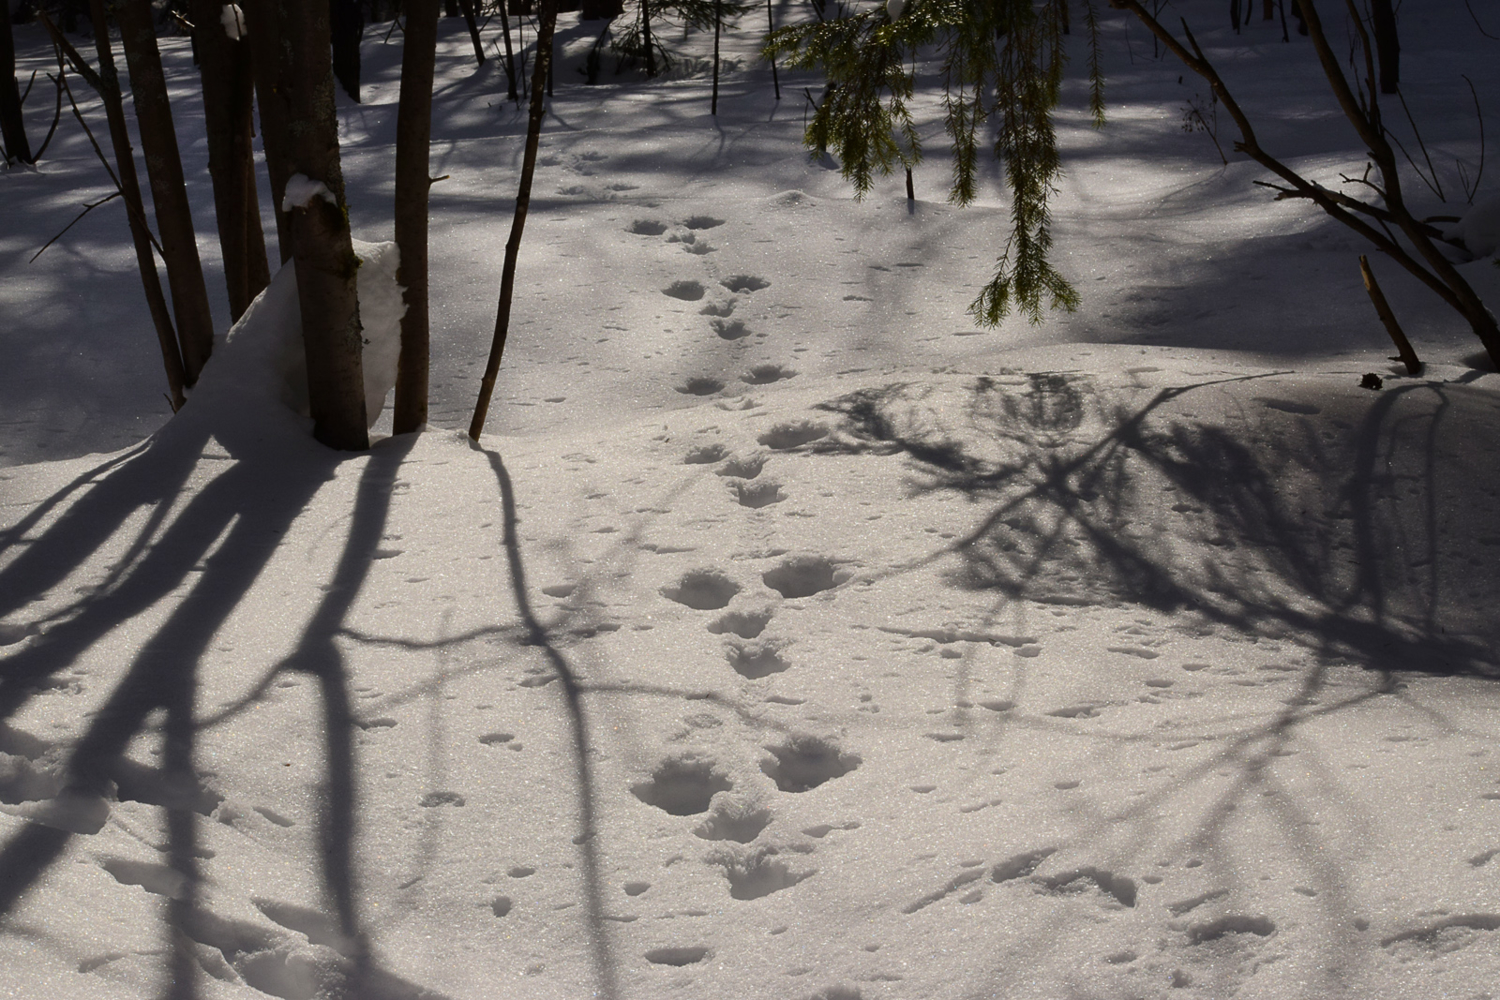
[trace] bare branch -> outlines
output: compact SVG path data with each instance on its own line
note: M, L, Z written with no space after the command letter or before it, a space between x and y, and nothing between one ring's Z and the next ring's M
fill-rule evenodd
M117 189L116 191L95 202L85 204L83 210L62 230L49 240L29 259L28 263L34 262L44 252L93 209L100 206L117 197L121 197L121 192Z

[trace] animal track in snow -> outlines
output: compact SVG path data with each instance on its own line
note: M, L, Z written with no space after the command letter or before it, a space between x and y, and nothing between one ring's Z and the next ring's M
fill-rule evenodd
M503 745L513 751L520 751L524 748L521 743L515 742L513 734L506 732L492 732L479 737L479 743L489 746Z
M806 828L801 831L804 835L818 839L823 839L835 830L848 831L859 829L861 825L858 821L848 821L840 825L820 824Z
M697 569L684 574L677 584L661 588L660 593L669 599L696 610L716 610L726 607L741 588L720 571L711 569Z
M725 318L733 314L736 305L735 301L731 300L721 302L711 302L703 306L700 310L700 314L704 315Z
M778 566L763 573L762 579L766 586L778 592L785 598L792 599L806 597L834 588L848 579L849 573L837 569L837 564L824 557L802 556L787 559Z
M744 844L753 841L772 821L772 811L751 804L721 800L706 819L694 829L694 835L706 840L729 840Z
M782 493L780 484L769 480L752 482L744 481L735 483L733 488L740 505L751 509L760 509L783 501L787 497Z
M622 889L627 896L636 897L641 895L649 890L651 886L649 882L641 881L631 881L623 884Z
M1268 937L1276 932L1278 926L1272 921L1264 916L1228 915L1211 920L1190 925L1186 931L1190 943L1195 945L1219 939L1231 934L1252 934L1262 937ZM1500 927L1500 918L1495 925Z
M189 880L186 875L166 865L119 858L106 857L99 860L100 866L118 882L123 885L137 885L152 894L180 900L186 895Z
M744 322L739 320L729 320L721 318L717 318L710 321L710 326L721 339L730 340L737 340L748 336L751 332Z
M1044 848L1039 850L1016 855L998 863L991 871L990 880L996 884L1028 876L1033 873L1042 862L1055 853L1056 848Z
M746 639L755 639L762 633L772 617L772 613L768 610L749 612L727 612L708 625L708 631L715 634L732 633Z
M734 275L720 280L721 285L732 292L738 293L751 292L769 287L770 281L759 277L748 275Z
M793 736L783 743L766 747L772 757L762 762L762 771L773 780L781 791L795 793L805 792L851 772L861 764L859 755L842 750L833 743L812 736Z
M725 220L707 215L694 215L680 223L686 228L692 230L702 230L714 228L725 224Z
M632 784L630 791L639 799L672 815L686 816L708 812L713 794L732 789L732 782L709 761L687 756L667 760L658 766L649 780Z
M726 386L722 381L709 377L694 377L689 379L684 383L676 388L677 392L690 395L705 396L720 392Z
M697 301L703 298L706 290L701 283L695 280L680 280L672 282L667 288L662 290L664 295L684 301Z
M703 961L709 954L709 949L702 946L691 946L687 947L665 947L648 950L644 955L647 961L653 964L679 967L697 963Z
M790 665L780 654L780 645L774 642L744 642L730 641L726 646L726 658L733 669L743 677L751 680L760 679L789 669Z
M641 219L632 222L627 228L627 232L635 235L654 236L659 236L666 232L669 227L666 223L657 220Z
M723 855L717 861L725 870L726 877L730 884L730 896L739 900L759 899L795 885L813 875L813 871L793 872L786 863L774 859L778 851L768 847L745 856Z
M683 464L710 464L723 460L729 452L722 444L715 443L713 444L697 446L689 450L683 459Z
M449 805L456 807L463 807L466 803L465 797L453 791L434 791L423 796L419 804L425 808L434 808Z
M1047 712L1046 715L1058 718L1076 719L1097 717L1099 713L1097 706L1084 704L1064 707Z
M741 381L754 385L764 385L791 378L797 375L797 372L782 365L769 363L755 366L747 373L741 377Z
M1167 910L1175 916L1181 916L1204 904L1228 895L1228 889L1219 889L1205 892L1194 897L1173 903L1167 904Z
M782 451L794 449L824 437L829 433L826 426L815 421L803 420L801 421L780 423L760 435L757 440L761 444L774 450Z
M759 455L745 458L738 458L728 461L715 472L720 476L744 479L748 480L756 478L764 468L766 463L765 459Z
M1133 879L1090 866L1084 866L1052 876L1037 879L1040 884L1053 893L1076 891L1079 883L1093 886L1103 893L1112 897L1123 906L1134 907L1137 899L1137 886Z
M1381 946L1388 949L1401 944L1421 944L1438 951L1447 952L1455 951L1467 942L1463 939L1471 936L1473 931L1500 931L1500 914L1488 913L1476 913L1445 916L1429 924L1393 935L1380 941Z
M503 895L495 897L492 901L490 905L493 915L497 918L505 917L512 909L513 903L510 897Z
M996 699L992 700L987 700L979 703L981 707L994 712L1001 713L1013 710L1017 706L1014 701L1003 699Z

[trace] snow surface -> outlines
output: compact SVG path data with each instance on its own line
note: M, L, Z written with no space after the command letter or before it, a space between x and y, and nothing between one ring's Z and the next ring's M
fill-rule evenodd
M0 996L137 997L192 987L200 997L1012 998L1492 996L1500 976L1500 625L1500 380L1454 314L1384 260L1373 262L1427 369L1406 377L1359 285L1356 238L1297 203L1272 201L1242 158L1223 169L1208 139L1179 128L1195 86L1114 13L1106 21L1112 124L1091 131L1083 83L1070 82L1059 132L1069 167L1055 208L1059 262L1084 297L1080 312L983 333L965 315L1005 232L1007 206L995 187L971 210L945 205L940 125L928 104L915 207L898 179L857 205L836 173L800 150L802 74L783 73L779 107L748 32L734 33L717 123L701 65L685 61L664 83L572 84L596 26L567 24L523 256L510 344L482 447L462 437L486 352L524 120L493 61L475 71L461 20L443 20L434 152L432 425L351 457L320 448L297 411L294 284L285 270L219 348L184 411L171 419L119 206L96 209L32 265L24 261L106 185L83 137L64 127L38 170L8 172L0 276L0 645ZM1323 100L1307 45L1255 19L1239 37L1204 16L1195 33L1263 123L1262 142L1328 184L1362 169L1361 147ZM400 320L388 234L399 46L367 32L364 104L341 107L344 169L359 247L368 370ZM1402 8L1404 88L1437 164L1479 161L1465 71L1484 95L1500 92L1500 61L1456 0ZM164 42L199 224L212 216L187 45ZM39 33L20 26L21 73L50 65ZM1500 271L1483 256L1460 265L1493 304ZM216 241L199 245L216 280Z

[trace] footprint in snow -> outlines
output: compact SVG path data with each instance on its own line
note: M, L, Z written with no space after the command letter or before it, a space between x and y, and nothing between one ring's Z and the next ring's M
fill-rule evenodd
M727 612L707 626L709 632L716 634L732 633L746 639L755 639L762 633L772 618L772 612L767 610Z
M629 787L633 795L646 804L654 806L672 815L685 816L707 812L716 793L732 790L733 784L711 761L691 756L683 756L666 760L659 765L648 780L636 782Z
M751 331L741 320L729 320L721 318L716 318L710 321L711 329L723 340L738 340L750 335Z
M723 853L715 859L724 869L730 888L730 897L740 900L752 900L762 898L791 887L812 876L816 871L793 871L785 862L778 860L776 848L766 847L750 853Z
M760 444L777 451L786 451L794 449L827 436L829 432L827 427L819 422L804 420L800 421L778 423L757 438Z
M707 817L693 831L697 837L707 840L728 840L743 844L752 842L772 821L772 811L748 802L735 801L722 797Z
M644 955L645 959L652 964L679 967L695 964L704 960L711 954L708 948L701 946L690 946L686 947L666 947L649 950Z
M660 592L664 597L695 610L717 610L726 607L741 588L718 569L694 569L684 574L677 583L661 588Z
M770 281L756 276L740 274L724 278L719 282L723 287L734 293L752 292L769 287Z
M840 568L836 562L826 557L816 556L797 556L786 559L779 565L763 573L762 578L765 585L788 599L804 598L836 587L853 577L850 572Z
M741 377L741 381L754 385L765 385L795 377L798 373L794 370L782 365L768 363L755 366L751 370Z
M770 480L763 480L752 482L744 481L733 483L733 490L740 505L752 509L760 509L783 501L788 498L782 491L780 484Z
M726 220L707 215L694 215L680 223L686 228L692 230L702 230L714 228L724 225Z
M658 220L644 219L634 220L628 227L626 231L634 235L659 236L666 232L668 228L667 224Z
M672 282L668 287L661 289L664 295L684 301L697 301L702 299L705 293L705 288L701 283L695 280L680 280Z
M780 643L772 641L757 641L743 642L731 640L726 643L726 658L732 668L743 677L750 680L755 680L788 670L791 665L781 654Z
M688 395L705 396L712 395L724 389L725 383L710 377L692 377L676 388L677 392Z
M766 747L771 756L762 762L762 771L773 780L781 791L793 793L805 792L854 771L862 762L859 755L841 749L833 742L810 736L792 736L784 742Z
M767 460L761 456L750 456L729 460L717 470L716 474L725 477L749 480L754 479L763 471Z
M722 461L728 454L728 450L721 444L716 443L712 444L697 446L689 450L683 459L683 464L710 464Z

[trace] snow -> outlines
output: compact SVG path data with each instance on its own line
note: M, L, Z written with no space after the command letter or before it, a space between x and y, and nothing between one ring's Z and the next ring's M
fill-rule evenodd
M1449 227L1445 233L1447 238L1460 240L1470 252L1479 257L1493 257L1500 253L1500 196L1493 196L1477 202L1465 213L1459 222Z
M296 208L306 208L314 198L321 198L330 204L337 205L337 199L323 181L314 180L300 173L290 175L288 179L282 201L282 212L290 212Z
M1058 128L1068 169L1054 211L1059 264L1083 296L1080 312L980 332L965 313L1004 237L1008 206L993 184L974 209L947 206L937 109L927 104L914 208L899 177L857 205L839 176L800 148L802 75L785 72L779 108L748 31L724 36L733 60L714 122L700 68L658 84L572 82L597 27L567 20L518 279L511 335L483 442L463 436L485 359L526 116L507 102L494 60L476 72L461 19L443 19L434 133L432 415L422 435L388 435L400 305L389 233L399 46L366 33L363 105L340 105L344 172L356 245L374 447L355 456L314 444L299 392L295 282L287 268L223 340L183 412L170 417L123 215L101 206L30 266L24 261L106 185L84 137L62 127L38 170L9 172L0 243L0 790L0 995L142 998L192 968L197 996L646 998L1483 997L1500 981L1499 698L1499 379L1458 317L1383 259L1372 263L1427 367L1407 377L1363 293L1354 235L1251 184L1263 172L1179 128L1195 85L1113 13L1105 21L1112 124L1090 129L1085 84L1071 81ZM1262 142L1330 186L1362 169L1362 146L1323 103L1307 44L1255 19L1239 37L1212 21L1193 30L1262 122ZM1463 71L1493 94L1500 64L1457 0L1402 9L1403 89L1437 163L1478 160ZM163 39L199 223L212 217L188 46ZM1494 306L1500 271L1483 255L1459 266ZM21 71L49 65L40 32L17 26ZM219 265L211 236L199 244L217 297ZM1433 199L1421 215L1465 215Z
M247 31L243 12L237 4L230 3L224 5L220 15L220 20L226 34L231 40L239 40L247 36Z

